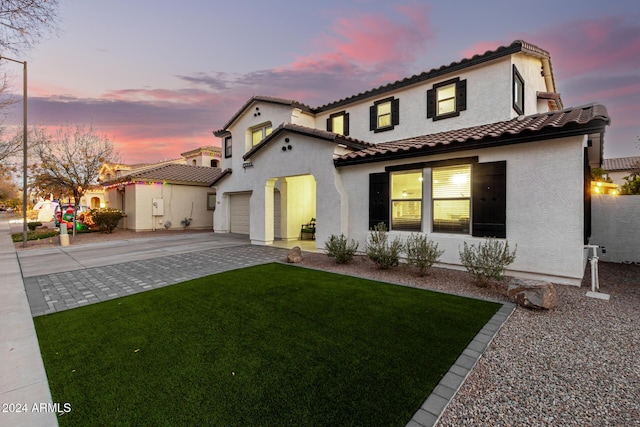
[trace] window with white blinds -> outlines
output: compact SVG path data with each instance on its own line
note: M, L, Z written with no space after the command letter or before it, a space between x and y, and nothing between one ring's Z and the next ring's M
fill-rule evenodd
M469 233L470 229L471 171L471 165L458 165L436 168L435 167L432 171L433 232L438 232L461 233Z
M412 171L392 172L391 177L391 229L403 231L421 231L422 217L422 184L423 178L421 169Z

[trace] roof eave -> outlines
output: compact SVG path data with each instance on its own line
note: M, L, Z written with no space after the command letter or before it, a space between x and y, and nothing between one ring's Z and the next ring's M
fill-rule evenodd
M449 144L438 144L434 146L403 150L388 154L374 156L341 159L341 158L334 159L334 166L339 167L350 166L369 163L382 162L439 154L463 151L471 149L479 149L517 144L536 141L562 138L595 133L604 133L608 120L604 119L594 119L586 125L573 126L560 129L555 128L546 131L532 132L523 132L517 135L510 136L490 137L479 140L468 140L461 142L456 142Z

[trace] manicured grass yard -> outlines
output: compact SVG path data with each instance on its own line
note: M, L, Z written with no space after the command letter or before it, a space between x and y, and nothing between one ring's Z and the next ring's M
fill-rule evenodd
M58 418L61 425L153 425L285 426L405 425L473 337L501 306L497 304L284 265L271 264L223 273L156 290L34 319L54 402L70 402L73 411Z

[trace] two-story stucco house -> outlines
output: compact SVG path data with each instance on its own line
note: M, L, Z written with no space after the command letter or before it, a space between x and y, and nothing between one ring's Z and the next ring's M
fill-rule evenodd
M508 240L512 247L517 244L517 257L508 274L579 285L588 256L584 248L590 233L589 167L600 166L604 131L610 120L604 107L596 104L564 109L556 87L549 53L528 43L518 40L509 45L315 108L291 100L254 96L215 135L222 139L222 175L216 180L217 204L213 220L216 232L248 233L253 244L269 245L276 239L300 239L301 225L317 218L316 245L321 249L330 235L343 233L365 245L369 230L380 222L386 223L392 236L406 237L412 233L427 233L445 252L441 259L442 265L460 269L459 249L465 241L473 243L490 236Z

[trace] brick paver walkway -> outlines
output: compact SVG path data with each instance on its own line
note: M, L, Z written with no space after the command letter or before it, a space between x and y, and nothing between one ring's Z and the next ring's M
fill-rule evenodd
M162 287L225 271L277 261L285 261L287 253L285 249L263 246L253 246L249 244L244 245L179 254L143 260L24 278L24 284L32 315L37 316L52 313Z

